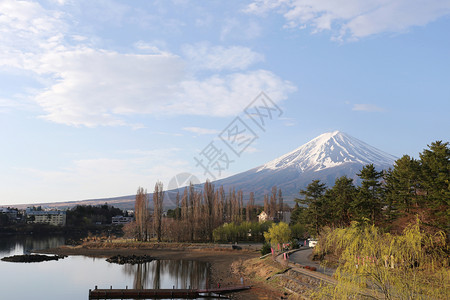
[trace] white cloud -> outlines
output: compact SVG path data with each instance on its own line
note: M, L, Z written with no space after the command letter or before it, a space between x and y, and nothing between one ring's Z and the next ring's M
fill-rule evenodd
M352 108L353 111L358 111L375 112L381 112L385 111L384 109L375 105L371 104L354 104Z
M262 29L260 25L256 22L251 20L246 23L235 18L227 18L223 23L220 36L221 41L231 38L233 39L244 40L254 39L258 37L262 34Z
M134 45L136 49L142 50L149 54L162 54L169 55L169 52L164 51L160 49L161 45L162 47L166 47L165 43L161 41L155 41L151 43L148 43L143 41L139 41L134 44Z
M244 70L253 64L264 60L264 55L257 53L246 47L238 46L225 47L219 46L214 47L205 43L201 44L187 45L183 46L183 51L189 62L194 68L219 71L224 70Z
M345 1L324 0L255 0L244 10L249 13L263 15L274 10L278 13L283 15L287 22L286 26L302 28L311 27L312 32L327 30L332 30L336 39L355 39L386 32L402 32L413 26L422 26L450 13L450 2L446 0L352 0Z
M0 5L0 33L4 32L8 34L0 34L0 67L11 67L33 73L45 88L35 91L30 98L41 107L44 113L42 117L53 122L75 126L107 126L128 125L140 129L142 125L128 122L134 114L166 114L187 115L230 116L240 112L260 91L265 91L276 102L286 99L288 94L295 89L291 83L266 70L246 70L250 65L263 60L263 56L245 47L237 46L225 47L204 45L199 47L200 53L196 54L191 45L185 47L186 59L162 50L159 43L136 42L134 46L145 54L121 53L116 51L93 48L89 43L89 38L73 34L64 20L65 15L59 12L46 10L38 4L30 2L3 1ZM221 73L206 76L190 72L187 66L193 64L200 64L201 68ZM77 43L72 46L68 41Z
M184 127L183 130L194 133L201 135L205 135L216 134L220 133L220 131L213 129L204 128L196 127Z
M61 19L63 14L59 12L44 9L37 3L26 1L19 1L5 0L0 2L0 67L7 67L23 68L25 59L30 57L32 54L50 46L61 43L62 36L59 31L66 29L66 25Z
M190 168L190 162L178 159L176 154L180 149L173 148L171 149L158 149L147 151L135 150L123 151L122 154L128 154L130 158L111 158L105 157L81 159L73 161L59 169L47 170L32 168L17 168L15 171L22 175L21 179L29 181L29 188L18 193L16 188L14 197L23 199L27 198L35 200L35 195L47 195L45 200L40 200L47 202L58 201L77 200L134 194L139 185L152 191L155 182L160 179L166 187L171 178L177 174ZM72 190L71 194L67 194L67 190Z
M15 107L19 105L17 103L13 101L8 99L4 99L0 98L0 112L3 109L7 109Z
M121 54L116 52L81 48L81 49L56 52L41 56L34 66L35 71L44 74L49 74L55 79L49 87L35 96L35 100L46 113L43 118L55 122L75 126L96 126L101 125L114 126L127 124L126 118L134 114L164 114L187 115L230 116L239 113L260 91L264 91L276 102L286 99L288 94L295 89L292 84L265 70L260 70L224 75L216 75L203 79L196 78L188 79L184 71L184 62L178 56L166 54L152 55Z
M290 127L295 126L297 124L297 120L294 118L283 117L278 119L282 120L285 126Z
M245 153L251 154L254 153L262 151L254 147L250 146L248 147L244 150L244 154Z
M164 54L160 55L148 55L122 54L111 51L94 50L88 47L75 50L63 51L50 53L42 56L34 70L57 78L51 86L36 95L35 100L46 112L45 118L54 122L77 126L82 125L88 126L105 125L124 125L122 116L139 113L158 113L164 106L163 100L173 96L173 85L181 79L183 65L178 57Z
M237 115L262 91L266 92L274 102L279 102L287 98L288 94L296 90L296 87L291 83L282 79L268 70L257 70L240 73L234 73L223 76L215 75L203 80L186 80L180 83L181 88L183 92L177 100L172 105L168 106L169 110L175 114L207 115L224 117Z

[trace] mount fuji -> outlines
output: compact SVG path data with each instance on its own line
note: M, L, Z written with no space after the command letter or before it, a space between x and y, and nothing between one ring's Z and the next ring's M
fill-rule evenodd
M373 164L379 170L387 169L392 166L397 158L342 132L335 131L322 134L309 142L290 152L265 164L241 173L222 179L213 182L216 188L223 186L227 193L229 189L242 190L244 194L244 199L248 199L250 191L255 193L255 200L256 204L262 204L264 195L270 193L273 186L281 188L285 203L293 205L293 200L299 196L299 191L307 186L313 180L319 179L329 187L333 186L336 178L345 175L358 183L357 173L367 164ZM106 202L122 209L132 209L134 205L135 195L118 197L56 203L45 203L41 204L62 207L71 207L77 205L98 205ZM175 198L177 192L183 193L184 187L165 192L169 199L165 201L166 208L174 208L175 201L168 201ZM199 184L195 187L202 191L203 184Z
M270 194L271 187L275 185L282 190L285 201L290 202L298 196L299 191L307 186L313 180L319 179L329 187L333 186L336 178L345 175L358 183L357 173L367 164L373 164L379 170L387 169L392 166L397 158L365 143L345 133L338 131L323 134L294 150L261 166L249 170L214 182L216 187L223 185L226 190L229 188L242 189L245 196L253 190L257 202L261 202L264 194Z

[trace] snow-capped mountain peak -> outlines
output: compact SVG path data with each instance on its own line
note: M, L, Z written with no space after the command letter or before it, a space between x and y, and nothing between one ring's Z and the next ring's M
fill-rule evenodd
M391 166L397 158L365 143L340 131L334 131L320 135L309 142L301 146L293 151L273 160L258 168L257 172L268 169L272 170L289 168L294 167L301 173L309 171L318 171L338 166L349 163L358 163L364 165L372 163L376 166L381 167Z

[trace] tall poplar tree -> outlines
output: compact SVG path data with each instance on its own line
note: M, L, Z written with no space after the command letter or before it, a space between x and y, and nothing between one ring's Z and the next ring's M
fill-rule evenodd
M154 207L153 218L154 229L156 233L158 243L159 242L161 242L162 230L162 226L163 206L164 194L163 187L163 183L159 181L157 181L155 185L154 191L153 194L153 203Z
M147 233L149 212L148 207L148 198L147 191L140 187L139 186L135 199L135 218L137 230L137 240L142 241L147 240Z

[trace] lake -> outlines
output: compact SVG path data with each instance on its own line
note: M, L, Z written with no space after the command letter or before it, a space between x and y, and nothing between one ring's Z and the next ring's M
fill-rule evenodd
M0 299L28 299L58 299L73 300L88 299L88 291L96 286L100 288L147 288L205 288L209 275L209 264L204 262L180 260L156 260L148 263L136 265L119 265L106 262L104 258L93 258L82 256L70 256L62 260L34 263L15 263L0 261ZM57 247L64 244L64 237L36 237L22 236L16 237L0 238L0 259L7 256L31 253L32 249L39 250Z

